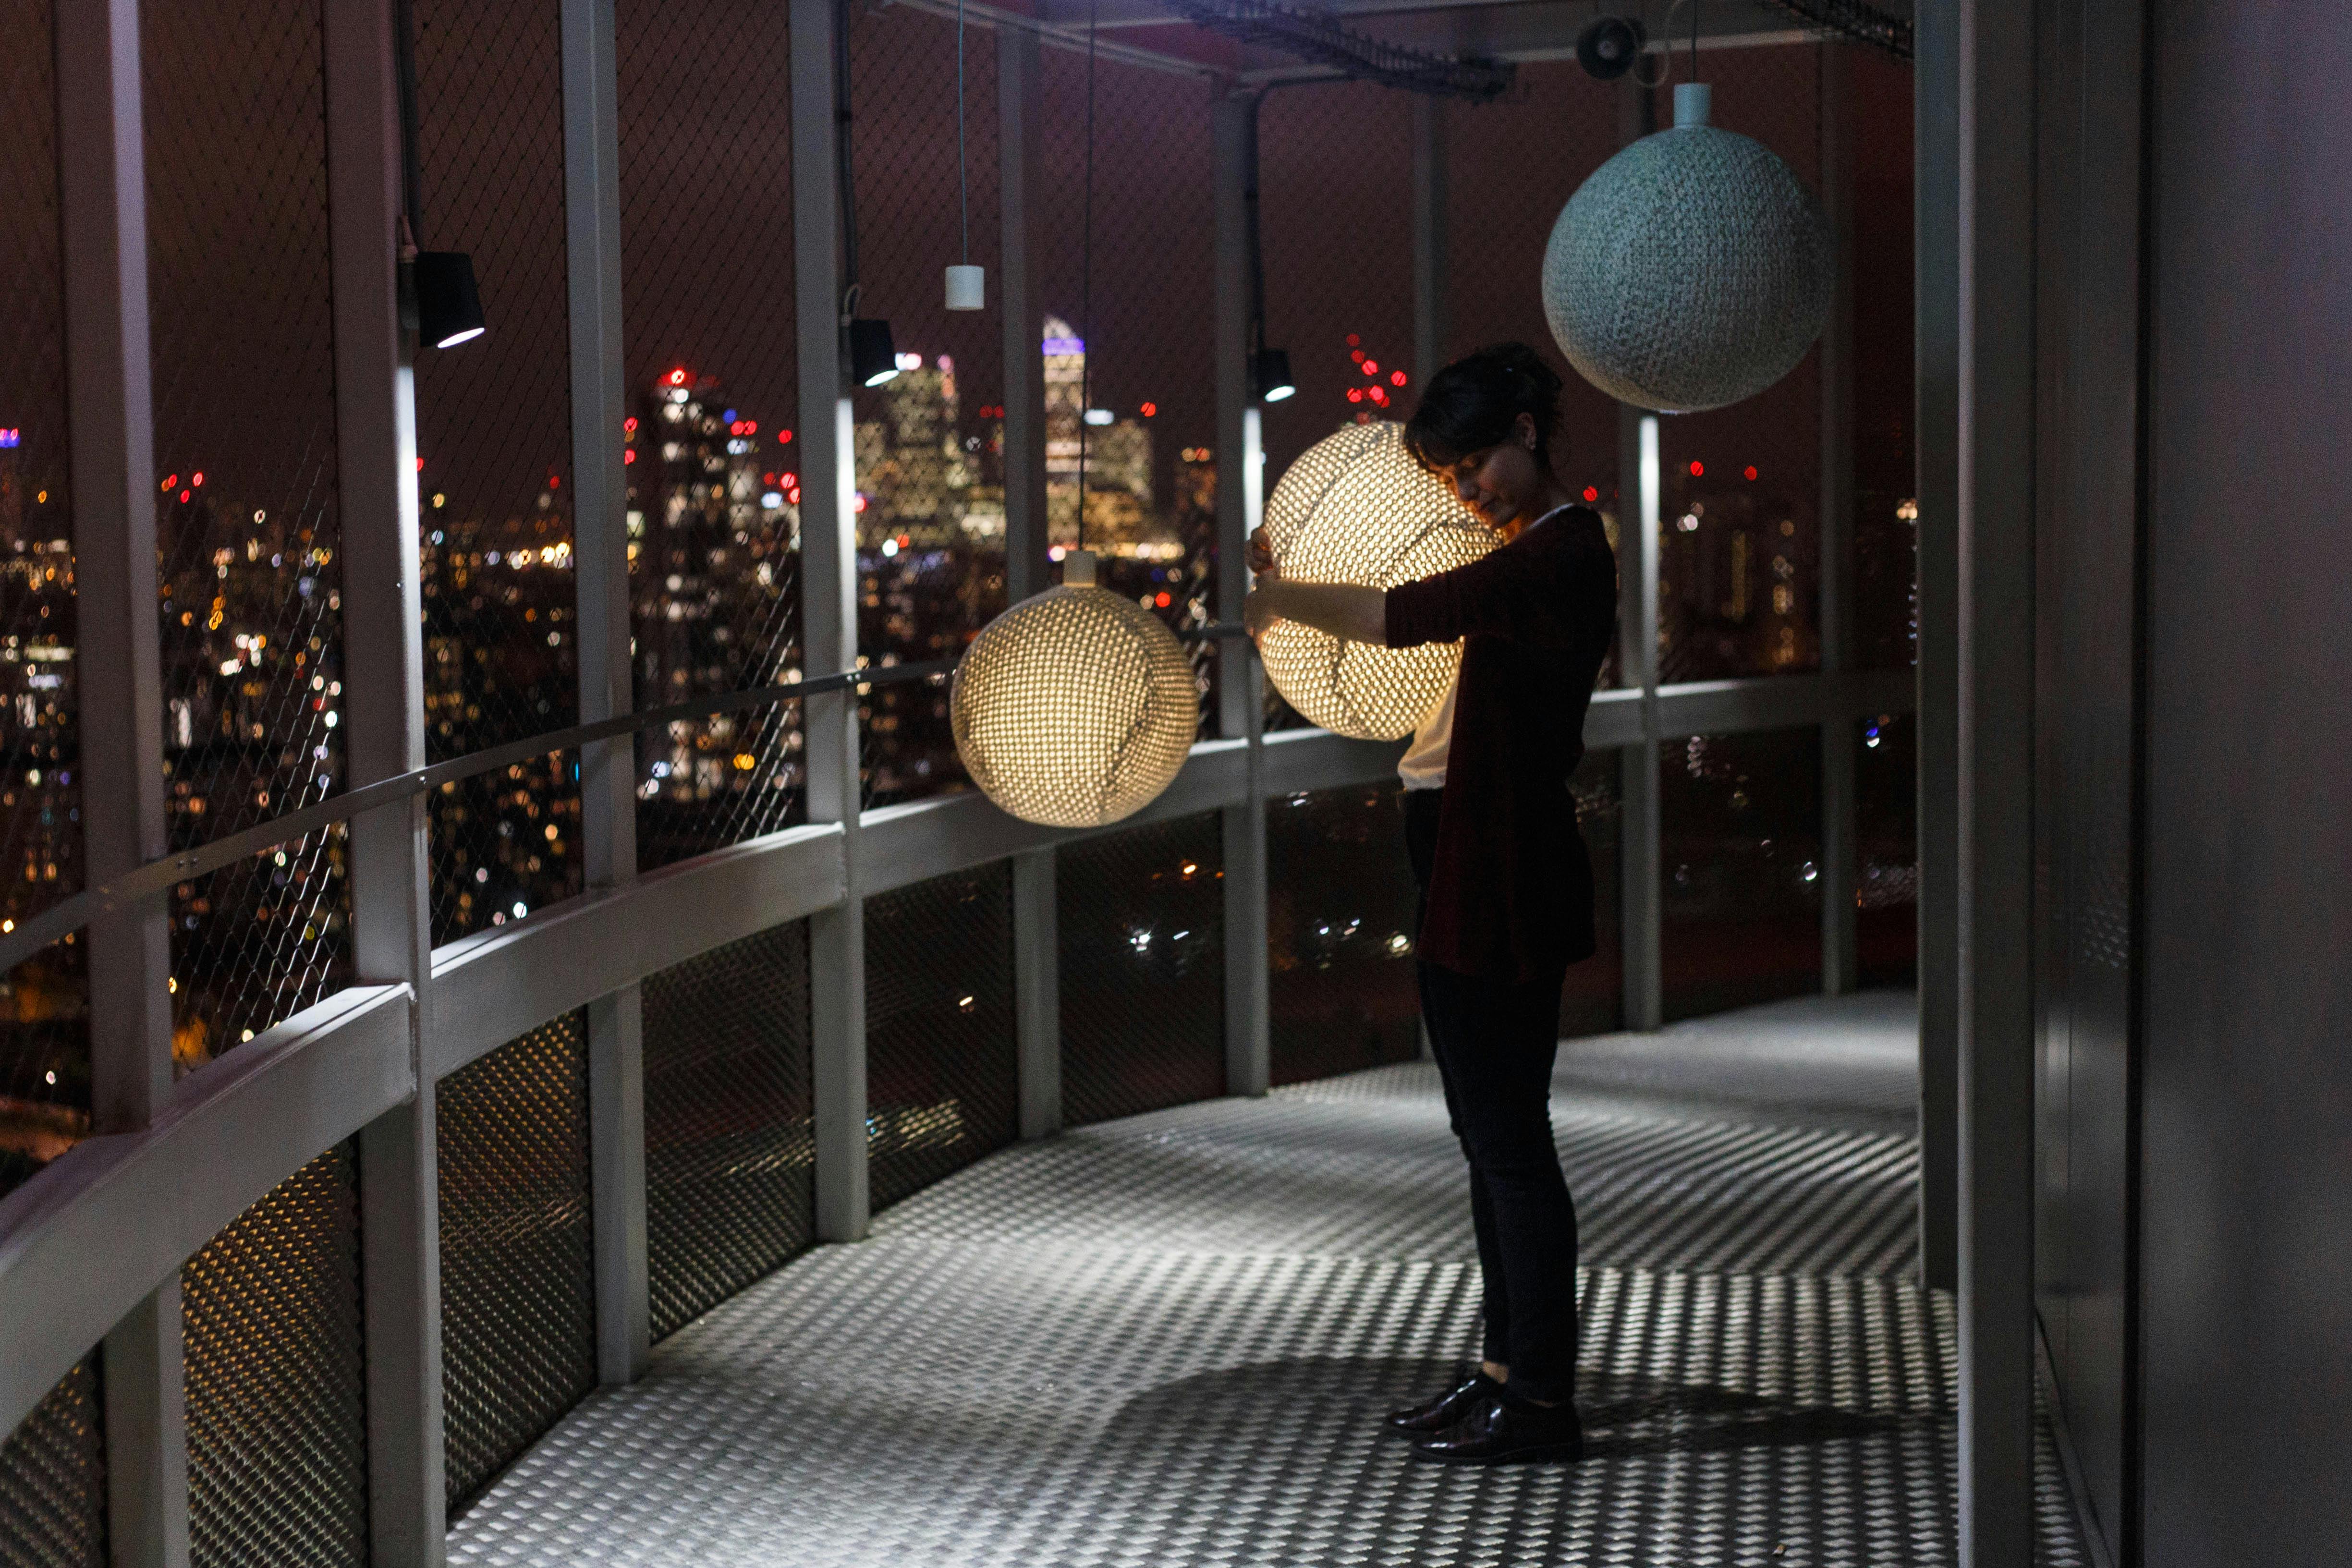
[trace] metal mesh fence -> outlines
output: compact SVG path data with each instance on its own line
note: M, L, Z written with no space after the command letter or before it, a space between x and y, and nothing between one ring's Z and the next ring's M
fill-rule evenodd
M422 350L415 376L424 538L427 755L437 761L572 724L577 712L570 386L559 7L554 0L488 7L441 0L415 0L422 246L471 253L489 331L452 350ZM492 901L442 865L484 810L462 788L432 800L435 940L441 943L489 924L518 902L535 909L577 891L580 851L576 834L506 863L514 896ZM576 771L534 767L509 786L532 795L542 819L578 812ZM478 845L467 874L481 868Z
M1017 1052L1014 1012L1011 873L1008 862L930 880L870 898L865 915L870 1186L872 1207L878 1210L1013 1140L1018 1134Z
M1268 344L1287 349L1297 393L1262 409L1262 434L1268 492L1298 455L1342 423L1403 418L1413 400L1412 96L1365 82L1301 83L1267 93L1259 110L1260 215Z
M797 678L801 673L797 403L787 9L628 0L617 5L625 364L631 396L624 430L636 701L641 707ZM799 706L789 703L642 733L638 743L639 865L647 869L778 829L798 819L804 789Z
M62 259L57 184L56 109L50 0L0 0L0 32L13 43L0 57L0 317L15 328L10 351L0 355L0 921L21 919L79 890L82 882L75 688L75 606L65 408ZM54 946L0 978L0 1194L5 1194L87 1132L89 1101L85 947L71 941Z
M1877 715L1861 721L1856 768L1856 936L1859 974L1865 985L1909 985L1916 980L1918 884L1916 832L1917 812L1917 728L1914 716Z
M954 20L897 5L864 10L850 25L853 122L863 315L889 319L902 370L893 382L854 393L860 653L877 664L953 658L1006 602L1003 444L1004 398L995 31L967 26L962 47L965 154L958 166L958 35ZM963 785L942 692L918 685L877 688L861 700L868 732L867 799L880 805ZM943 267L966 260L988 269L988 309L946 311Z
M1804 672L1818 668L1822 388L1818 349L1767 392L1724 409L1660 419L1661 519L1659 679L1666 683ZM1713 89L1712 124L1755 138L1783 158L1810 190L1820 191L1823 45L1804 44L1722 50L1700 55L1702 77ZM1658 124L1672 124L1670 88L1658 94Z
M511 1040L441 1081L437 1099L446 1499L453 1513L462 1509L593 1386L596 1375L585 1017L575 1012Z
M349 1143L329 1150L280 1184L212 1239L182 1270L191 1562L199 1568L238 1568L252 1563L364 1564L368 1560L368 1493L356 1151Z
M1810 728L1690 738L1664 747L1660 761L1663 878L1662 972L1664 1017L1672 1020L1818 989L1821 968L1821 745L1819 730Z
M1521 63L1512 89L1489 104L1449 102L1443 106L1447 224L1444 356L1450 359L1487 344L1517 340L1538 350L1563 378L1561 425L1555 441L1554 465L1574 494L1604 513L1615 543L1617 518L1633 513L1633 502L1620 498L1618 405L1567 365L1548 326L1538 285L1544 254L1557 215L1582 182L1619 150L1618 87L1595 81L1572 61ZM1491 199L1496 188L1524 189L1531 176L1542 194L1502 204ZM1598 684L1617 685L1617 653L1612 646Z
M1589 751L1570 781L1581 833L1594 871L1595 956L1570 967L1563 987L1559 1028L1563 1038L1614 1031L1623 1027L1622 856L1622 772L1625 755L1614 750Z
M651 1334L658 1340L804 1249L814 1239L814 1160L810 1047L810 983L806 925L797 922L756 935L647 977L642 993Z
M0 1447L0 1568L104 1568L108 1562L102 1414L98 1355L94 1353L76 1364Z
M1094 66L1091 267L1087 255L1087 59L1084 52L1047 47L1041 57L1044 161L1036 264L1043 289L1048 528L1056 545L1077 541L1079 439L1086 439L1085 543L1099 555L1099 582L1133 597L1181 632L1215 620L1215 419L1212 322L1213 318L1211 89L1205 79L1098 57ZM1214 646L1189 644L1203 695L1203 729L1213 724Z
M444 784L430 799L436 836L430 874L436 939L442 940L484 925L499 925L580 891L583 878L579 845L582 812L577 752L564 751L531 758L500 770Z
M321 13L301 0L148 7L142 12L161 609L167 829L175 847L200 843L323 798L340 782L340 579ZM284 864L235 868L182 887L172 899L176 1063L184 1071L322 996L345 972L348 897L325 840L289 848Z
M1063 1120L1073 1126L1222 1095L1224 1090L1224 951L1222 819L1214 812L1081 839L1057 852L1055 872L1061 998Z
M1420 1011L1414 957L1418 919L1416 887L1405 845L1401 788L1394 781L1289 796L1268 803L1266 811L1270 1053L1273 1082L1290 1083L1413 1058L1420 1049Z

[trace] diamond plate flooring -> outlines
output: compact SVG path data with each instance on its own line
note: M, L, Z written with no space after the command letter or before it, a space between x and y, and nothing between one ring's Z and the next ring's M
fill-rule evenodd
M1477 1289L1461 1171L1432 1069L1413 1064L1101 1124L994 1155L888 1210L866 1243L813 1251L666 1340L640 1385L592 1396L452 1526L453 1563L1188 1565L1446 1564L1931 1564L1955 1562L1952 1300L1915 1285L1905 997L1762 1008L1665 1032L1567 1043L1555 1083L1554 1124L1586 1230L1582 1388L1591 1449L1582 1465L1481 1471L1423 1466L1376 1429L1378 1414L1439 1384L1475 1348ZM2042 1448L2042 1561L2085 1563L2048 1434Z

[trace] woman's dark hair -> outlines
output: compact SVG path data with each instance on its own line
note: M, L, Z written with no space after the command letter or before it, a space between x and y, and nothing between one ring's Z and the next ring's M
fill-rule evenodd
M1511 439L1520 413L1531 416L1536 434L1535 461L1547 474L1552 471L1550 443L1559 421L1561 379L1531 347L1518 341L1485 347L1442 368L1426 383L1402 436L1407 452L1426 469L1444 468L1470 455Z

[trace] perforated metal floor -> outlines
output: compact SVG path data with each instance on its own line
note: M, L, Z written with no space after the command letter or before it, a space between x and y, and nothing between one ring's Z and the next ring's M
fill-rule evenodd
M1376 1428L1379 1412L1437 1385L1475 1347L1477 1290L1461 1176L1432 1070L1413 1064L1108 1124L1004 1152L898 1206L864 1245L819 1249L667 1340L641 1385L590 1397L457 1521L449 1552L456 1563L919 1564L1892 1564L1954 1562L1953 1308L1910 1281L1912 1144L1890 1038L1907 1027L1906 999L1780 1005L1648 1038L1577 1041L1563 1049L1554 1119L1588 1233L1582 1390L1591 1449L1582 1465L1477 1472L1420 1465ZM2084 1563L2053 1454L2043 1444L2044 1562Z

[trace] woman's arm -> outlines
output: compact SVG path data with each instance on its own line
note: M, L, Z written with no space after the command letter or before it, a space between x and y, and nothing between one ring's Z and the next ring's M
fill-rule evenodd
M1293 620L1349 641L1386 645L1386 594L1382 590L1349 584L1313 583L1274 578L1262 580L1244 601L1244 622L1252 637L1261 637L1276 620Z

